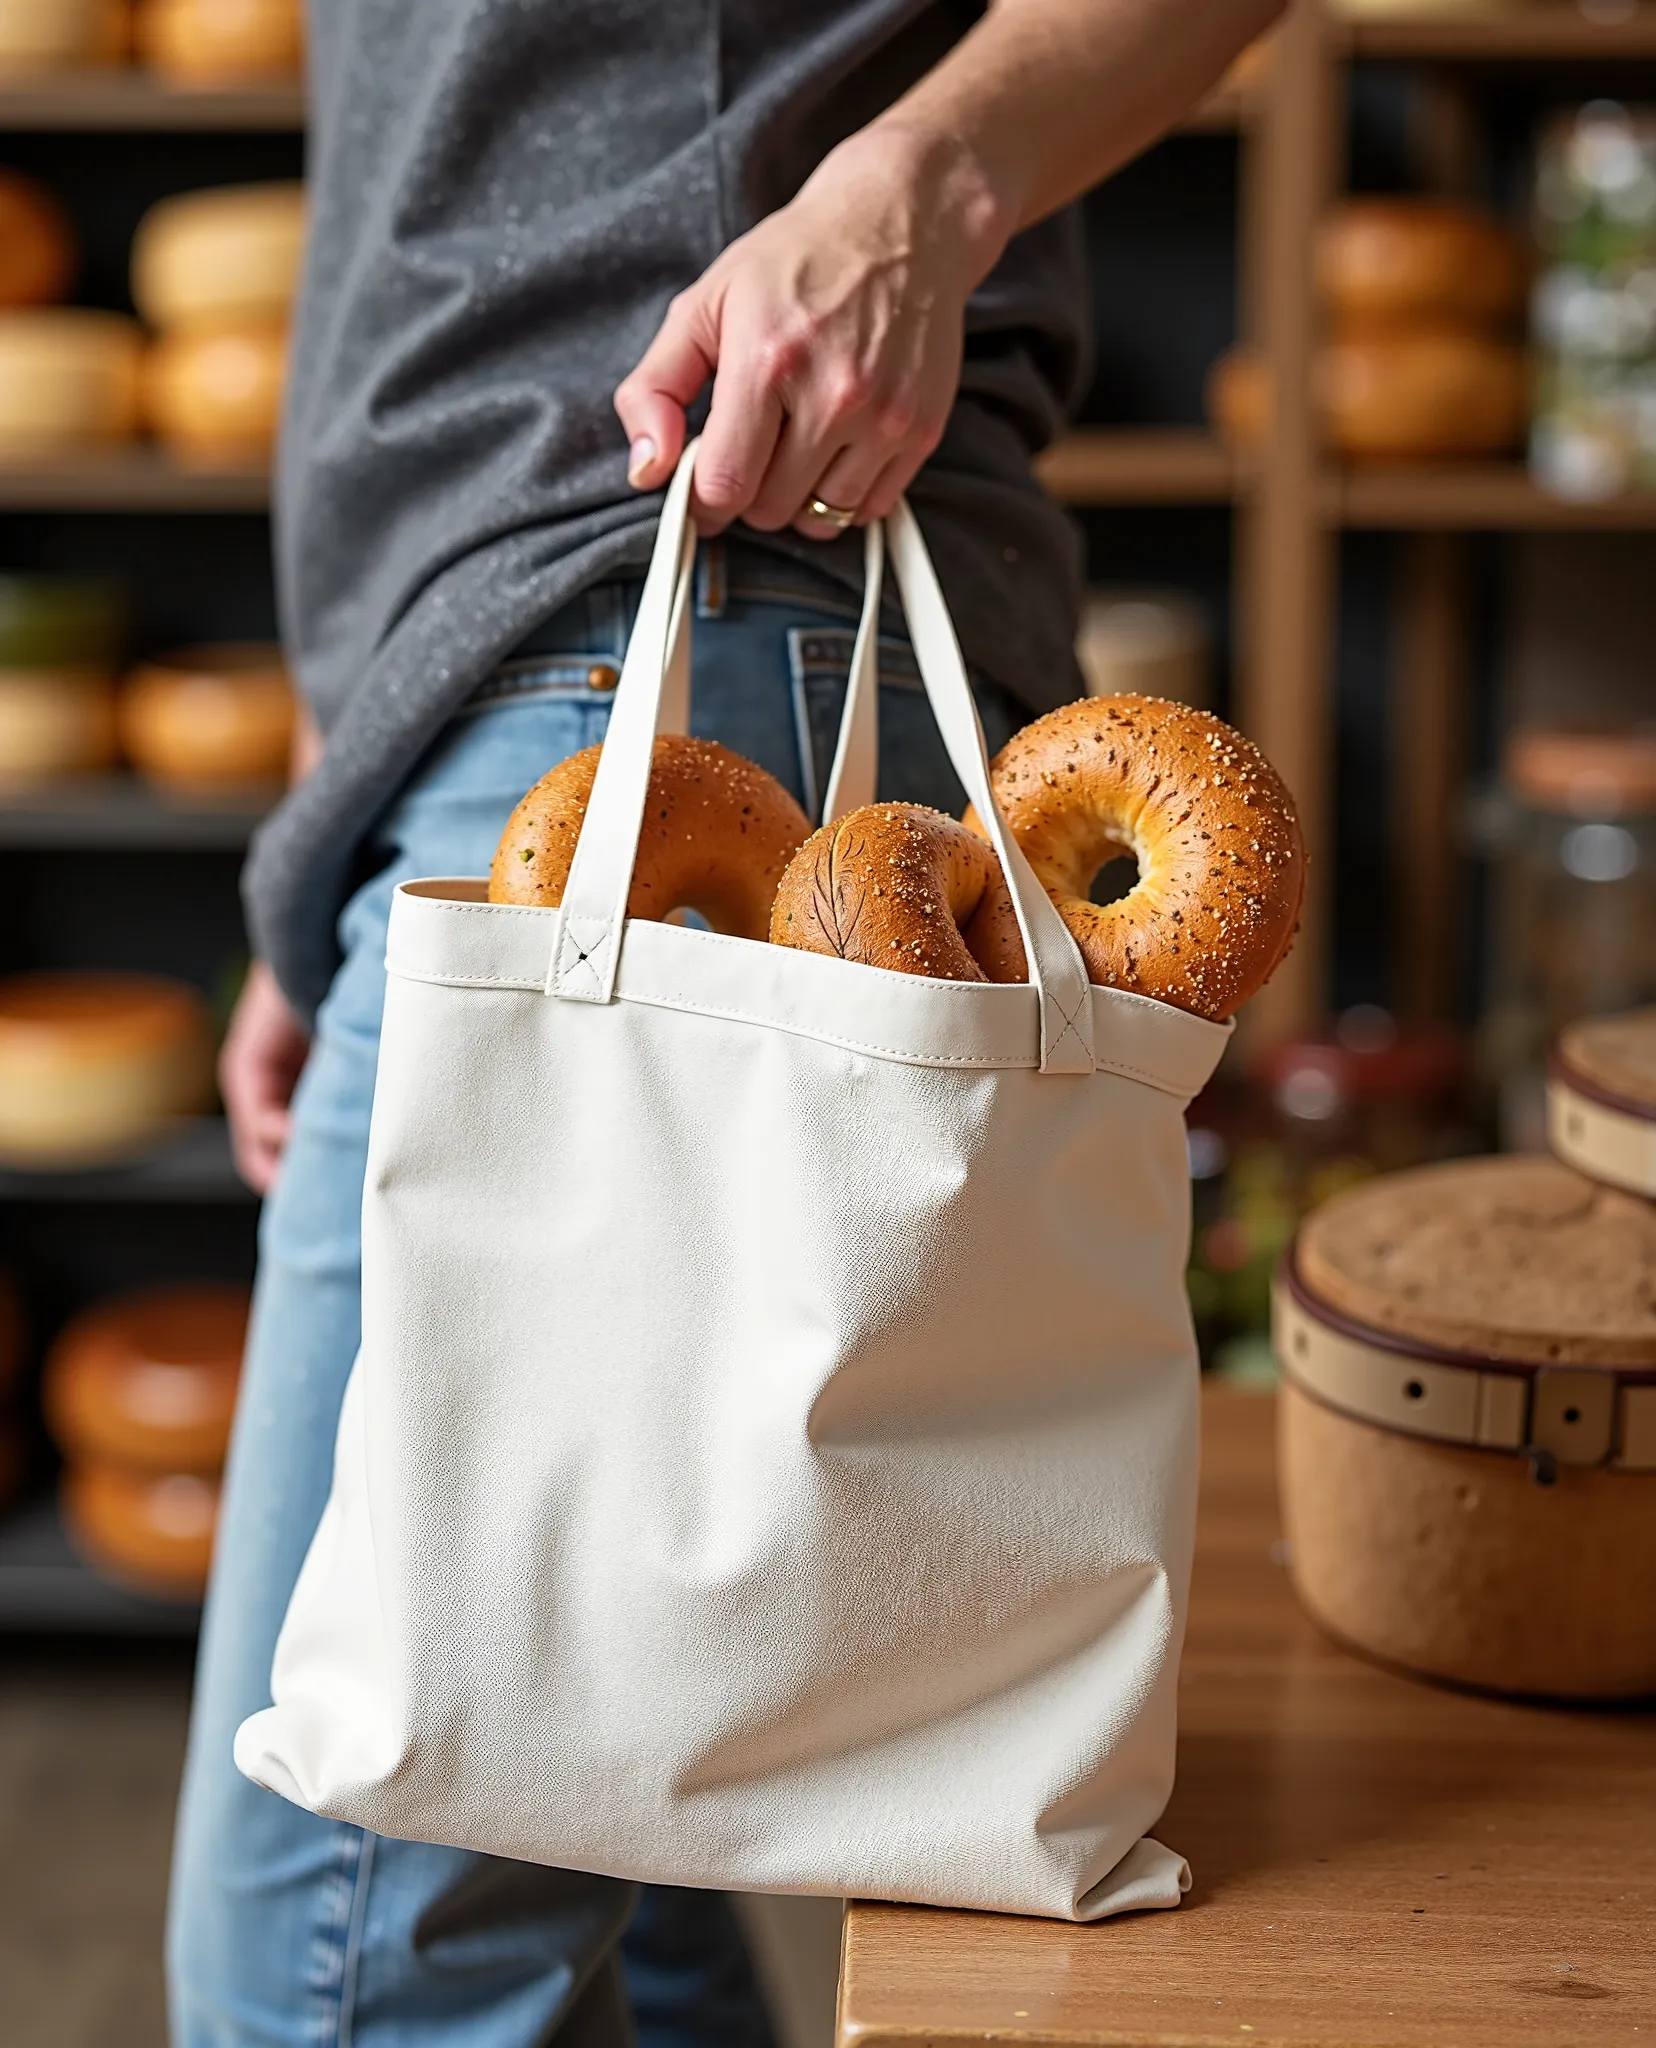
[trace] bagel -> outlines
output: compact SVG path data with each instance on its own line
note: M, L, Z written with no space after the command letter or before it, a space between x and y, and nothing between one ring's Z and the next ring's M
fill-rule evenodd
M1267 980L1293 941L1303 892L1305 857L1293 800L1254 744L1209 713L1167 700L1126 694L1071 701L1016 733L992 763L992 784L1007 825L1077 941L1093 983L1133 991L1218 1022L1226 1019ZM1008 895L980 912L975 948L992 981L1025 979L1025 955ZM1093 904L1088 893L1101 866L1124 853L1137 858L1137 884L1115 903ZM965 825L981 836L983 825L969 809Z
M980 948L991 958L1004 957L1004 924L1013 914L997 856L984 841L941 812L913 803L881 803L859 808L813 834L790 861L775 897L770 926L772 943L910 974L960 981L1012 978L991 973Z
M764 940L777 884L791 857L810 832L809 820L790 794L762 768L713 741L666 734L655 739L645 808L627 903L628 916L660 921L679 908L695 910L721 933ZM491 864L489 902L556 908L562 900L602 750L595 745L571 756L550 771L521 800L507 824Z

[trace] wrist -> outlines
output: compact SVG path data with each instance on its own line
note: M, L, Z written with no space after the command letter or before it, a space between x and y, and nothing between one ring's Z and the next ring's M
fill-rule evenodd
M1017 199L999 188L981 155L958 133L932 125L903 110L894 110L836 146L805 186L866 186L903 217L914 241L944 252L961 274L962 292L972 290L996 264L1017 224Z

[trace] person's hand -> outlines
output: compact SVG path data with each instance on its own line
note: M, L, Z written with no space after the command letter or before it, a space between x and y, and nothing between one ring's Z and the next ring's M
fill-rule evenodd
M228 1115L236 1165L243 1179L261 1195L268 1193L275 1180L289 1136L291 1098L309 1051L310 1039L288 1005L267 963L256 961L251 966L226 1035L219 1062L219 1080Z
M887 515L943 434L959 381L966 297L997 259L1007 234L1001 210L967 151L889 123L860 132L829 155L792 202L733 243L695 284L675 298L650 349L616 392L615 407L631 443L629 480L641 490L665 484L683 451L686 409L712 376L712 403L697 459L692 506L700 532L715 533L739 517L761 531L793 527L811 537L830 538L840 527L807 511L812 497L865 521Z

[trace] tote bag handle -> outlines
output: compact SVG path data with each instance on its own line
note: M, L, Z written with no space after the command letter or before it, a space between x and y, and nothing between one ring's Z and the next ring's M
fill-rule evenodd
M915 517L902 501L879 536L866 542L865 563L874 574L865 602L825 814L836 817L872 795L877 748L876 650L881 547L889 546L920 673L949 758L996 847L1014 904L1039 1009L1041 1072L1093 1072L1091 993L1084 965L1069 932L1004 824L993 798L981 725L947 608ZM688 628L685 588L695 544L688 511L696 442L689 443L666 495L657 537L559 916L546 982L549 996L603 1004L613 997L633 864L645 805L653 741L664 706L670 659ZM687 664L680 658L669 696L681 695Z

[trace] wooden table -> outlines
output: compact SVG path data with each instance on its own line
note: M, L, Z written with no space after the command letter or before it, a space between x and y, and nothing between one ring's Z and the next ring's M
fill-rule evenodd
M1216 1389L1208 1393L1200 1535L1182 1688L1179 1784L1156 1835L1190 1857L1196 1886L1181 1909L1088 1926L859 1902L846 1915L838 2040L842 2048L939 2048L951 2043L1108 2044L1118 2048L1452 2048L1656 2048L1656 1716L1559 1711L1471 1697L1397 1677L1332 1647L1298 1612L1283 1567L1273 1488L1270 1397Z

